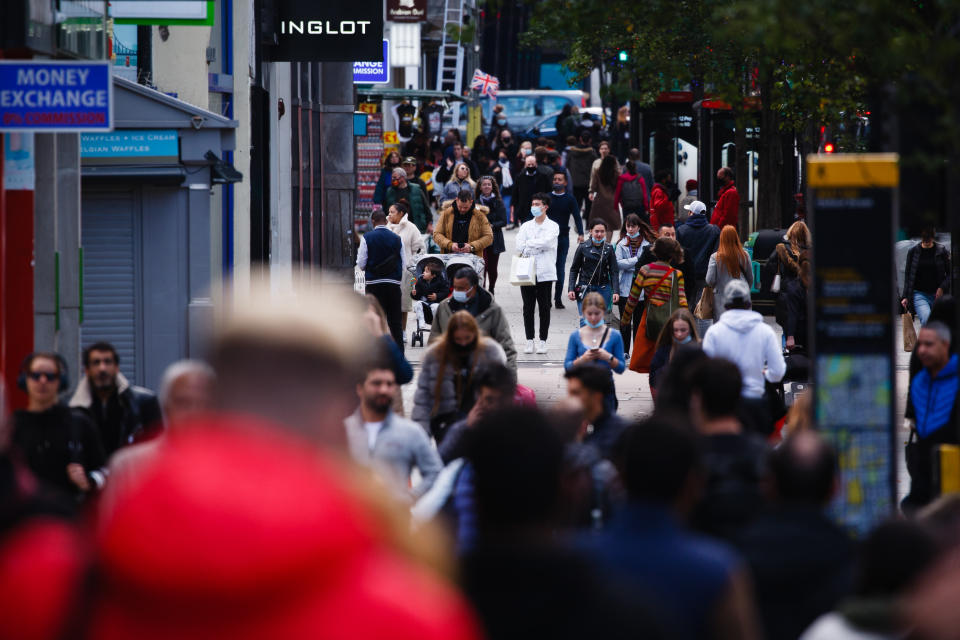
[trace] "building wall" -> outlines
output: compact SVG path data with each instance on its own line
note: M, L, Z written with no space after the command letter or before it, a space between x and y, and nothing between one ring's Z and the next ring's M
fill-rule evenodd
M205 109L210 107L208 88L208 70L209 64L205 62L207 47L211 46L211 28L195 26L171 26L167 28L168 37L165 42L161 36L161 30L157 27L152 27L153 81L158 89L166 93L176 93L179 99Z
M253 36L256 32L254 22L254 0L231 0L233 4L233 58L234 104L233 118L240 123L236 133L236 149L234 155L234 166L244 177L244 182L235 185L233 216L234 220L234 253L232 286L241 291L249 288L250 274L250 168L251 126L250 91L254 68Z

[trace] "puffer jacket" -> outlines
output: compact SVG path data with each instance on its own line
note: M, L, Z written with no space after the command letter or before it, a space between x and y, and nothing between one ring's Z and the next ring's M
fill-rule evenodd
M581 146L567 147L567 165L572 181L572 186L578 188L587 188L590 181L591 170L593 163L599 156L592 146L581 147Z
M492 245L494 237L488 217L489 211L487 207L480 205L474 205L472 216L468 231L468 242L472 247L472 253L481 257L484 249ZM434 233L433 238L443 253L451 253L453 226L455 214L455 201L446 204L442 210Z
M429 347L423 358L414 399L414 407L410 417L429 432L431 418L459 411L461 398L457 397L455 382L455 367L449 362L445 368L438 398L436 394L437 382L440 375L440 353L443 343L437 343ZM480 364L486 362L494 362L506 364L506 355L498 343L488 338L483 338L477 356L472 356L469 365L473 371Z
M677 232L677 238L683 249L688 262L692 262L694 279L702 281L706 279L710 257L717 250L719 239L720 229L713 225L709 224L704 214L690 215L686 223L680 226Z

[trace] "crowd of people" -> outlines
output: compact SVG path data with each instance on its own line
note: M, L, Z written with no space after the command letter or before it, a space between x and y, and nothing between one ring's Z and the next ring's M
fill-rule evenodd
M388 157L390 181L360 243L356 265L365 274L365 296L335 284L301 284L288 293L266 289L227 303L205 361L176 361L164 372L157 394L129 382L115 346L99 341L82 350L83 372L74 387L61 354L39 350L23 359L10 417L0 436L0 638L123 637L602 638L953 638L960 622L954 607L930 608L960 595L960 579L940 568L960 558L960 498L940 495L932 474L938 445L954 443L960 380L948 255L930 231L908 255L902 304L922 321L912 360L907 412L912 428L905 454L912 485L899 516L858 538L833 520L828 509L844 479L830 438L816 432L809 396L784 407L780 384L805 357L812 234L801 219L790 226L766 260L759 284L736 225L737 198L732 171L721 169L718 201L711 214L691 183L684 202L670 180L629 149L623 169L604 141L595 151L589 132L567 143L562 156L526 143L513 151L509 128L499 128L489 156L476 157L453 139L431 190L405 158ZM579 321L569 334L561 374L564 398L547 404L519 380L515 338L495 292L504 234L515 226L510 282L521 286L524 353L546 353L552 310L575 302ZM654 410L642 418L620 411L617 380L627 369L648 375ZM430 331L418 365L407 360L405 329L410 312ZM781 337L752 305L756 286L773 295ZM408 268L429 254L431 245L457 262L427 262L413 279ZM567 272L571 217L578 241ZM405 408L402 388L413 384L412 406ZM428 192L440 194L434 215Z

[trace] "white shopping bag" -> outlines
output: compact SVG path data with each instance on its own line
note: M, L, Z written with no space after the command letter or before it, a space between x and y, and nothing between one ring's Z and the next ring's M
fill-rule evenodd
M535 259L531 257L518 256L514 255L512 260L511 269L511 276L510 280L511 284L518 286L528 286L536 284L536 270Z

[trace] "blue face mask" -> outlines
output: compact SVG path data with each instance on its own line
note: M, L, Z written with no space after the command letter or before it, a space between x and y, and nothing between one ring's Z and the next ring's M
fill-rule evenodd
M634 239L638 237L640 235L638 230L638 232L630 233L628 231L627 235L629 238Z
M463 303L467 301L469 292L474 288L472 287L466 291L453 291L453 297L455 301Z
M585 316L584 320L587 326L588 326L595 329L602 327L604 325L604 321L603 317L595 324L586 319L586 317Z
M541 207L537 207L533 206L535 207L531 207L531 213L534 217L538 217L541 215L542 211Z
M603 244L604 243L604 239L598 240L595 238L591 238L592 241L594 245L599 246Z
M692 340L692 335L688 334L684 340L679 341L679 344L687 344L691 342Z

